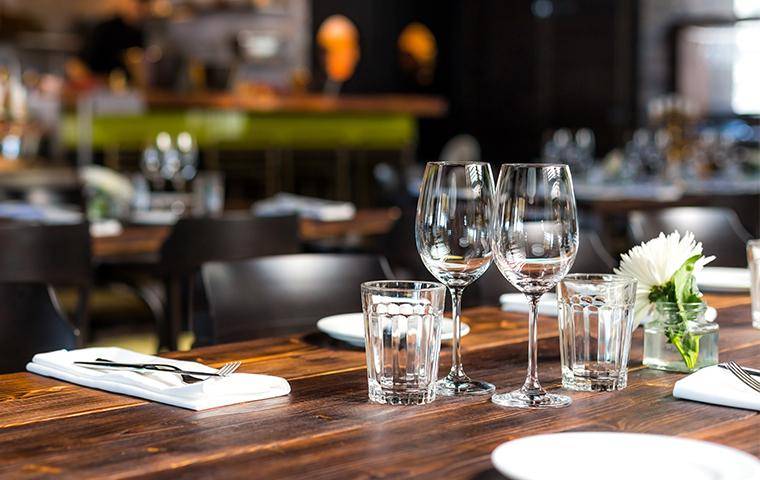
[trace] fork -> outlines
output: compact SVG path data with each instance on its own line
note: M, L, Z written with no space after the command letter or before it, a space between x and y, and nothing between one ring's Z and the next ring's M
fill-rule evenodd
M193 372L190 374L172 365L166 364L162 364L148 365L152 368L145 370L150 371L159 371L167 373L172 373L180 375L183 383L190 384L201 382L213 377L225 377L231 375L241 366L241 362L237 361L224 364L214 373L198 372ZM96 362L104 362L99 365L94 362L74 362L84 366L98 367L99 366L109 368L108 363L113 363L115 367L131 367L139 370L142 365L137 365L119 364L111 360L103 358L97 358ZM205 375L209 375L205 378L199 378L194 374ZM154 368L160 366L161 368Z
M740 380L744 384L758 392L760 392L760 382L759 382L749 375L737 364L733 361L729 361L724 364L729 371Z

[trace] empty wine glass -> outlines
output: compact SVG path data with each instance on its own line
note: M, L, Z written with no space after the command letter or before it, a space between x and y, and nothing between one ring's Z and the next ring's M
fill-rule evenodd
M424 264L433 275L448 287L452 298L452 312L454 325L452 365L450 373L436 384L438 393L444 395L488 394L496 388L490 383L469 379L462 367L460 347L461 334L460 329L461 300L464 289L486 271L492 260L490 233L493 210L493 178L490 164L479 162L444 161L428 163L424 173L416 215L416 245Z
M537 320L539 299L543 294L552 289L568 272L574 261L578 246L577 214L570 171L567 165L555 164L506 164L501 167L496 190L496 209L492 239L495 261L502 274L510 283L527 296L530 304L529 317L528 370L526 381L520 389L509 393L493 395L492 401L498 405L525 408L563 407L572 403L569 397L547 393L540 385L537 372Z

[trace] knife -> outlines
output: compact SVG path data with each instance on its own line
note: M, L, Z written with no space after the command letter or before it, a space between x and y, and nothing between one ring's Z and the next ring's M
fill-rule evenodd
M99 359L96 361L78 361L72 362L77 365L101 367L105 368L124 369L131 371L142 371L161 372L186 375L196 375L220 377L221 375L217 373L183 370L173 365L165 364L137 364L112 362Z

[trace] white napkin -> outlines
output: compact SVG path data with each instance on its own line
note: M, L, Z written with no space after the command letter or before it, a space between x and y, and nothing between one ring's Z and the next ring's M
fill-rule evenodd
M729 371L721 368L716 365L704 368L676 382L674 386L673 396L678 398L753 410L760 411L760 394L744 384Z
M120 222L114 219L106 219L108 220L97 221L90 224L90 234L93 238L97 238L117 236L123 232L123 228Z
M275 216L296 213L303 217L323 221L344 221L352 219L356 213L356 207L352 203L302 196L281 192L269 198L258 201L252 207L254 214L261 216Z
M749 268L706 267L697 274L696 278L697 284L702 291L713 292L749 292L751 285L751 278Z
M170 364L185 370L214 372L213 368L194 362L182 361L141 354L129 350L113 347L96 347L69 351L61 350L38 354L27 365L28 371L89 387L132 396L193 410L203 410L216 407L285 395L290 392L290 386L284 378L265 375L236 373L224 378L213 378L193 384L184 384L179 375L159 372L147 373L119 370L94 369L72 364L76 361L95 361L98 357L121 363L161 363Z
M501 310L509 312L528 313L529 309L529 303L527 297L521 293L509 293L500 295ZM539 315L554 316L558 315L558 302L556 294L548 293L542 296L539 302Z

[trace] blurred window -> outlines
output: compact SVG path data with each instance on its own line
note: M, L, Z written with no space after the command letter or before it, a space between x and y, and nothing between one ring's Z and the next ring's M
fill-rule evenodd
M679 93L694 103L701 112L714 115L737 114L760 114L760 96L757 92L760 81L760 20L739 20L735 23L710 26L690 26L683 29L678 36L676 50L677 88Z

